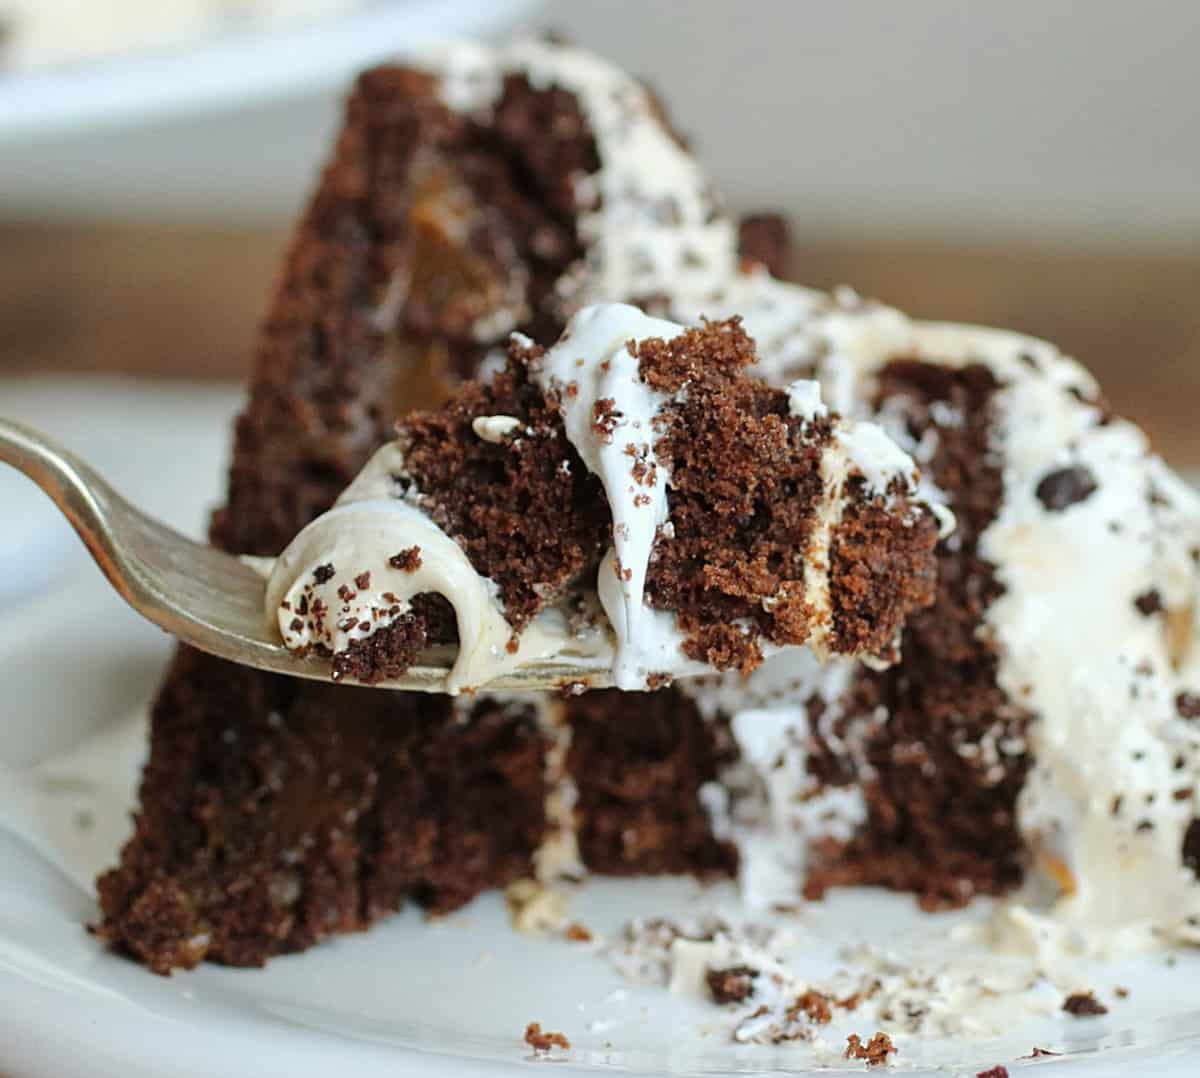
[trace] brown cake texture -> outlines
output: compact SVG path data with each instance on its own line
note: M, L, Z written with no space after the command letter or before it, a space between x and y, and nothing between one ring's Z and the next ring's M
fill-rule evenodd
M483 700L462 704L444 698L312 685L235 666L181 647L154 708L151 754L143 775L135 835L124 849L120 865L98 881L105 918L99 933L159 973L207 958L233 965L257 965L271 955L304 948L331 934L361 929L412 896L434 911L454 908L484 888L503 884L528 873L529 856L544 832L543 739L532 708Z
M868 791L869 820L848 846L837 846L828 862L810 870L806 889L811 898L839 884L870 883L916 892L928 908L960 905L977 893L1000 894L1021 880L1024 864L1014 805L1029 766L1028 756L1016 754L987 762L958 751L1001 723L1003 737L1020 737L1030 718L998 687L995 646L977 631L984 611L1001 593L994 569L977 551L979 536L995 517L1002 501L1001 460L989 451L993 398L998 386L992 371L981 365L955 369L898 356L880 372L875 406L899 407L914 441L936 429L937 449L925 469L948 498L956 518L955 547L939 546L936 599L909 620L902 642L902 661L885 671L860 673L849 708L835 725L835 737L815 755L811 767L834 786L851 778L852 769L836 736L882 707L890 718L873 732L865 750L876 776ZM937 423L938 404L965 418L961 424Z
M631 345L643 384L669 396L649 456L631 464L632 479L651 488L666 477L671 534L657 537L647 578L647 603L676 615L686 657L719 669L748 673L762 663L764 645L798 646L811 639L816 618L804 591L816 524L829 493L821 465L835 435L835 417L804 418L791 414L788 394L754 377L755 349L737 318L683 331L674 339L649 338ZM543 360L544 348L514 343L507 366L486 382L467 382L440 410L411 414L397 425L405 475L396 494L418 504L464 550L475 569L496 585L506 618L517 634L542 610L595 588L602 558L612 541L612 519L604 491L566 435L559 391L542 389L531 372ZM890 647L909 615L932 602L937 521L929 510L910 500L901 477L888 492L869 494L860 477L850 480L849 503L832 533L829 574L833 621L824 639L830 653L881 653ZM404 674L427 642L455 638L442 608L430 602L394 620L380 639L380 629L333 654L335 672L368 683ZM516 424L500 438L481 438L473 424L497 414ZM345 579L369 580L372 566L339 566ZM602 416L597 421L600 440L611 439Z
M316 685L243 668L180 647L153 707L150 756L142 778L133 833L114 868L99 879L99 937L161 974L205 960L250 967L337 933L361 929L410 900L443 911L534 871L532 856L545 836L547 726L569 730L577 712L582 746L599 740L586 699L555 707L552 721L483 700L465 707L431 697ZM351 95L333 157L298 225L257 337L249 399L237 422L227 501L212 517L211 540L236 554L277 555L302 526L324 511L391 433L398 414L440 402L512 328L549 343L561 332L567 312L555 302L555 279L582 254L574 183L597 164L594 141L573 94L512 74L491 117L466 116L445 106L424 71L388 65L363 74ZM713 776L714 731L686 707L646 725L641 703L608 716L602 740L615 753L602 771L578 745L569 759L589 806L583 861L592 871L730 871L735 858L715 841L694 790ZM477 327L502 308L517 314L487 338ZM643 790L673 812L656 816L636 796Z

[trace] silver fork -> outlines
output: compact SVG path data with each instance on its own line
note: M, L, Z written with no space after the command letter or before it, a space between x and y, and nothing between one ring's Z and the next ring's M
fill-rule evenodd
M36 432L17 423L0 419L0 460L19 469L47 493L71 523L111 585L139 614L190 646L239 664L311 680L331 681L331 663L316 657L298 657L284 648L264 610L266 578L247 561L189 539L136 509L78 457ZM603 687L611 683L608 668L580 665L579 660L549 659L529 664L486 685L489 690L526 691L554 689L572 685ZM376 688L445 693L447 676L455 656L455 647L444 645L428 649L403 677L376 683Z

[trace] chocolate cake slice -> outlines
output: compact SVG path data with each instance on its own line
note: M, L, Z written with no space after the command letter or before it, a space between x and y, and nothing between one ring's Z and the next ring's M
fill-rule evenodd
M228 502L213 520L213 541L234 552L275 557L334 501L391 437L395 417L445 400L457 382L477 375L502 393L511 332L548 347L583 306L620 301L693 328L738 316L758 355L757 377L777 391L815 377L831 414L878 423L922 468L914 502L947 507L959 526L937 544L934 604L910 614L897 661L883 669L790 646L752 670L680 681L655 693L595 692L572 698L438 698L290 681L181 650L158 698L134 834L100 887L102 937L160 972L206 959L249 966L374 922L410 898L433 910L449 910L489 887L589 873L737 873L748 899L770 904L861 882L913 891L930 908L1008 892L1001 925L1044 946L1138 933L1157 940L1195 940L1200 919L1200 649L1196 645L1200 505L1130 424L1111 415L1088 373L1047 344L1001 331L915 322L888 308L793 287L740 260L734 228L642 85L593 57L557 44L526 42L495 48L456 46L413 67L381 67L359 80L331 165L299 226L259 339L249 403L238 424ZM454 444L509 460L515 430L491 400L479 396ZM413 464L432 488L454 477L433 464L438 425L430 417L406 430ZM446 604L417 597L394 634L452 635ZM667 558L656 572L665 609L687 608ZM386 629L362 673L406 653ZM390 552L401 572L422 555L411 546ZM595 535L581 531L579 562L595 556ZM746 236L767 252L771 230L751 226ZM739 579L716 573L723 602ZM671 453L679 493L688 463ZM862 543L879 540L864 520Z
M579 312L548 351L522 337L511 347L508 364L488 381L466 384L441 411L411 414L329 511L305 528L275 563L265 604L290 649L333 656L333 674L369 683L405 673L427 642L452 638L459 646L448 688L473 688L532 659L573 652L611 663L617 688L657 690L678 674L757 668L766 652L805 644L821 654L883 656L893 650L906 616L932 601L936 512L915 500L917 469L874 425L847 422L827 411L813 382L775 389L754 376L754 345L737 319L689 329L621 304L601 304Z
M683 285L697 300L742 266L736 230L645 86L592 55L558 44L524 41L496 48L461 43L411 66L386 65L363 74L354 88L333 156L297 228L257 339L249 399L237 425L227 502L212 519L211 540L229 552L276 557L304 526L325 511L390 436L396 416L443 401L460 379L501 364L512 330L551 344L576 309L599 300L660 302ZM99 879L100 936L160 973L206 960L252 966L335 933L362 929L410 899L440 911L519 878L583 872L731 872L737 861L731 847L715 839L696 791L717 774L718 736L690 705L613 693L574 702L445 700L339 686L331 689L246 670L181 648L153 707L151 741L133 832L116 867Z

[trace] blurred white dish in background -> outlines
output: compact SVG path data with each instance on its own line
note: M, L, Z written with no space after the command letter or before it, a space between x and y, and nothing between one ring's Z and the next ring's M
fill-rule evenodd
M102 3L73 0L0 0L0 22L4 35L0 42L0 64L18 69L85 59L108 53L129 52L140 48L180 43L194 37L296 21L363 5L363 0L112 0Z
M417 50L453 36L481 36L509 30L539 6L538 0L304 0L290 7L312 17L283 19L284 0L243 0L225 5L229 10L260 10L260 18L222 21L198 13L220 7L219 0L163 0L157 44L162 45L167 16L174 11L178 21L167 37L173 47L144 48L71 64L5 72L0 62L0 186L5 213L89 214L178 208L174 186L216 187L201 203L224 216L229 186L220 176L230 164L237 184L255 186L265 177L268 191L279 177L293 176L297 187L307 187L316 158L324 148L334 104L356 73L370 64ZM301 124L258 116L256 108L293 106ZM118 5L50 0L52 8L109 12ZM41 11L49 0L0 0L0 5L20 4ZM184 32L184 23L208 31L200 36ZM279 214L290 215L293 207L286 197Z

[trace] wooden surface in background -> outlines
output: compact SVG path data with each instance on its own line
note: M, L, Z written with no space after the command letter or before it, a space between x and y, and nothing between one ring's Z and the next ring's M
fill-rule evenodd
M118 227L68 228L0 225L0 370L62 370L208 379L241 379L245 374L254 325L264 309L285 241L284 232L186 227Z
M801 240L794 277L817 287L846 283L922 317L1007 326L1050 339L1094 369L1116 409L1145 424L1164 453L1179 466L1200 467L1200 433L1195 418L1200 399L1200 257L1145 253L1072 252L1024 246L970 246L933 242ZM280 230L123 226L84 228L0 225L0 371L35 370L108 371L160 377L243 378L254 325L267 300L286 237Z

